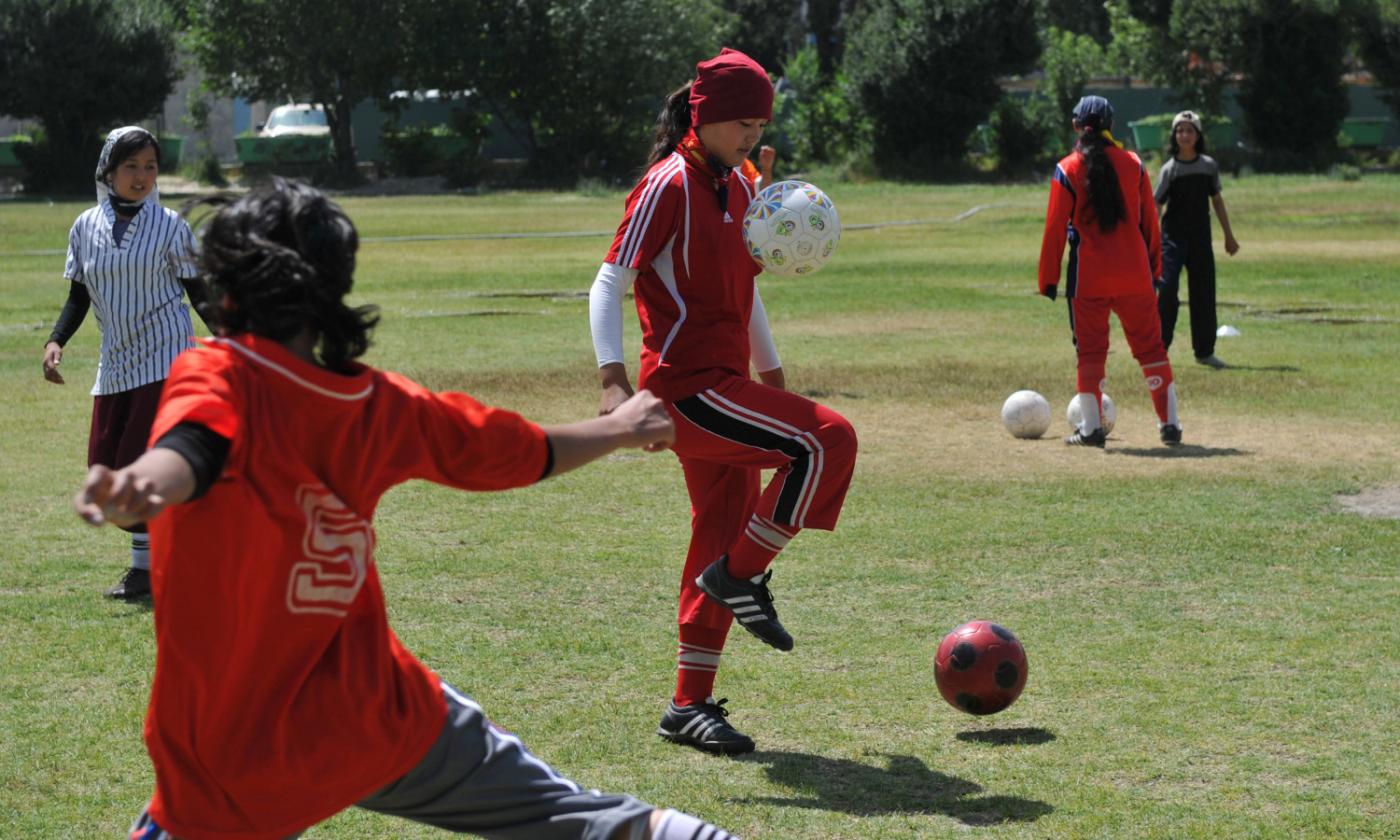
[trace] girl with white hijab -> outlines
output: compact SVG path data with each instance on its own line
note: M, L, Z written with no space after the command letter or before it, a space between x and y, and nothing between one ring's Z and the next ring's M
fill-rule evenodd
M100 463L117 469L134 461L144 452L165 378L175 357L193 343L193 325L183 297L187 294L197 309L204 297L194 261L195 241L190 227L177 212L161 207L157 185L161 151L154 135L139 126L114 129L106 139L95 172L97 204L80 215L71 227L64 276L69 282L69 296L44 348L43 369L46 381L65 384L59 369L66 344L93 308L102 333L88 450L88 466ZM150 596L149 541L143 525L131 529L131 567L107 595L130 601Z

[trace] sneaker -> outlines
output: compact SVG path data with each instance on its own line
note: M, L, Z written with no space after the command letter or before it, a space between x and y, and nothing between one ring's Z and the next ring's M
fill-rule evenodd
M1216 369L1223 369L1229 366L1217 356L1213 355L1196 358L1197 363Z
M656 733L663 738L674 743L692 746L704 751L717 754L732 755L751 752L756 748L753 740L735 729L725 720L729 713L724 707L727 699L716 701L711 697L702 703L680 706L672 701L660 722Z
M1168 446L1175 446L1181 443L1182 439L1182 431L1180 427L1176 425L1167 424L1160 427L1160 438L1162 443Z
M793 648L793 639L780 623L772 603L773 599L767 585L772 574L771 570L751 579L735 578L727 572L727 554L710 565L695 580L696 585L708 596L734 612L736 620L753 635L778 650L789 651Z
M110 598L127 601L133 601L151 597L151 591L149 571L145 569L128 568L122 578L113 586L106 591L105 595Z
M1104 448L1106 441L1106 433L1102 427L1085 436L1080 430L1065 438L1065 444L1073 446L1091 446L1100 448Z

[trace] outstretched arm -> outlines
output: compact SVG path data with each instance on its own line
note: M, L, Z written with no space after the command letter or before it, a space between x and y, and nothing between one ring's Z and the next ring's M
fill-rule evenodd
M571 424L542 427L550 442L554 463L546 477L560 474L584 465L621 448L642 448L648 451L660 451L674 442L675 428L661 400L645 389L623 402L608 414Z
M109 523L122 527L128 527L148 521L169 506L187 501L195 492L195 472L185 457L171 449L157 448L147 451L131 465L116 471L102 465L94 465L74 499L74 507L79 516L91 525L98 526Z

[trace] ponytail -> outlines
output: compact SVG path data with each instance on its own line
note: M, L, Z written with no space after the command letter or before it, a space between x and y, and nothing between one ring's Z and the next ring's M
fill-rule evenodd
M689 101L692 83L688 82L669 95L658 116L653 139L653 145L646 165L648 169L670 154L691 128L691 118Z
M1085 157L1087 163L1089 210L1088 217L1095 222L1103 232L1109 233L1122 221L1128 217L1118 177L1107 151L1108 141L1096 121L1092 121L1087 125L1076 125L1082 130L1075 148Z

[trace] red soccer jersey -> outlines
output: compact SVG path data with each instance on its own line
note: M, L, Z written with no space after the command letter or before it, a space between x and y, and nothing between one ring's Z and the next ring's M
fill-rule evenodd
M205 496L165 512L150 523L157 660L145 734L157 781L150 813L171 833L190 838L283 838L324 819L403 775L421 759L440 732L446 713L438 677L403 648L389 627L373 557L373 513L383 492L415 477L465 489L492 490L526 485L539 480L548 460L548 443L542 429L514 414L483 406L464 394L435 394L400 376L357 365L353 375L339 375L303 362L273 340L244 336L206 341L177 358L166 384L151 441L185 421L197 422L232 441L223 474Z
M1160 229L1149 176L1136 155L1111 146L1105 149L1118 177L1127 216L1107 234L1094 222L1088 195L1087 165L1082 154L1075 152L1060 160L1054 172L1040 257L1038 279L1041 292L1059 283L1061 260L1067 240L1071 249L1065 292L1067 296L1108 297L1131 294L1152 294L1152 280L1160 274L1161 260Z
M714 178L707 167L676 151L653 166L627 198L625 213L605 262L640 270L634 289L643 335L639 385L670 401L697 393L730 375L749 376L748 325L753 303L754 277L762 270L747 252L742 235L742 220L753 195L753 185L735 169L727 177L727 206L721 210Z

